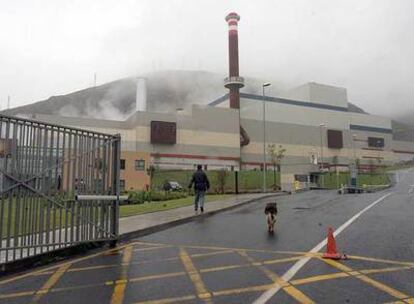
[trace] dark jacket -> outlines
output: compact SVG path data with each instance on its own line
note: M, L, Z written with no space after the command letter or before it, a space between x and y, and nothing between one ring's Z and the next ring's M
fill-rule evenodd
M210 184L207 175L202 170L198 170L193 174L189 187L190 189L194 183L194 190L199 191L205 191L209 189L210 188Z

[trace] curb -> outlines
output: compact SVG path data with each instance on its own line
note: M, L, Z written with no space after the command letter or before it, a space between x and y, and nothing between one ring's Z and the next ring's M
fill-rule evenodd
M274 193L270 194L264 195L260 197L247 200L239 204L230 206L215 210L207 212L203 214L194 215L184 218L179 219L142 229L121 234L118 239L119 242L125 242L131 240L131 239L140 237L165 230L176 226L194 221L197 219L209 217L216 214L233 209L243 206L256 201L270 197L277 196L282 196L287 194L285 193Z

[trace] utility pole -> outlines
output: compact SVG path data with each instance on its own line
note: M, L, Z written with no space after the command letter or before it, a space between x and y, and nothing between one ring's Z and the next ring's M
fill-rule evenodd
M325 123L322 123L318 126L320 126L320 140L321 147L320 145L321 151L321 187L324 188L324 167L323 150L323 128L327 126L326 125Z
M7 102L7 110L11 109L10 108L10 95L8 95Z
M96 87L97 83L97 74L95 71L94 76L94 87Z
M269 83L265 83L262 85L263 99L263 191L265 194L266 190L266 117L265 115L266 112L265 87L272 85Z

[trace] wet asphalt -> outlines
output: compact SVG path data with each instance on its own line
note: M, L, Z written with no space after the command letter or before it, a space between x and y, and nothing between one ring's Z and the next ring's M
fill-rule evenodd
M369 194L355 194L339 195L334 191L312 191L261 200L233 210L206 217L201 217L195 221L131 241L126 247L114 252L106 252L81 261L76 260L66 269L59 265L6 283L0 281L0 303L213 303L252 303L274 284L276 276L280 278L306 253L325 238L328 226L336 229L360 211L389 192L393 193L364 213L336 237L338 250L350 256L349 260L339 261L340 265L331 265L314 256L295 275L284 288L269 298L268 303L383 303L389 302L414 303L414 263L414 172L399 172L399 184L387 190ZM275 234L269 235L266 229L264 206L275 199L278 204L278 214Z

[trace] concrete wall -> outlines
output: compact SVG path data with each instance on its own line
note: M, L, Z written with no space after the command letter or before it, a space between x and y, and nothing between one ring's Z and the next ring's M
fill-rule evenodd
M414 142L401 141L397 141L393 140L393 146L392 146L394 154L395 160L396 162L405 161L409 161L414 159Z
M338 87L320 84L315 83L311 82L313 83L308 83L293 89L283 94L283 96L289 99L305 101L335 106L347 108L348 106L347 93L345 88Z

